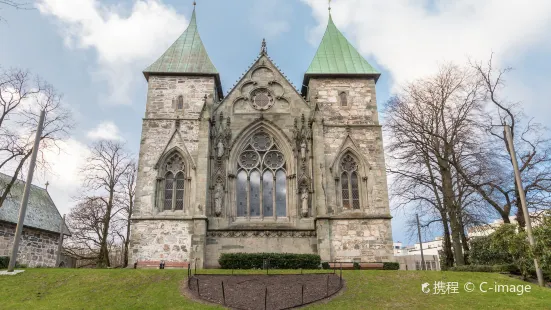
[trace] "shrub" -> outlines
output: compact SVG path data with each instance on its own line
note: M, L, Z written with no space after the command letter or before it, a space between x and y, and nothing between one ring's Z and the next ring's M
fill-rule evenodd
M399 270L399 268L400 266L398 262L384 262L383 265L383 270Z
M492 242L493 235L488 236L484 236L472 238L470 241L470 260L471 264L476 265L493 265L508 264L512 263L513 259L509 253L508 254L507 248L500 247L496 247L496 244Z
M8 267L9 263L9 257L5 256L0 256L0 269L4 269Z
M325 269L330 269L330 264L327 262L323 262L322 264L322 268Z
M360 264L358 262L354 262L353 264L353 268L356 270L360 270L361 268Z
M319 255L311 254L272 253L222 253L219 259L219 263L222 269L262 269L264 265L264 261L269 260L269 269L319 269L321 259Z
M10 257L6 256L0 256L0 269L7 269L9 265ZM27 265L23 264L21 264L16 261L15 268L27 268Z

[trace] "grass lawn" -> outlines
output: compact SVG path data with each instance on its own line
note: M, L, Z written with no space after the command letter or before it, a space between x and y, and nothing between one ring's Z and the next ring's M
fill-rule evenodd
M0 309L221 309L221 307L211 306L193 302L181 295L180 286L186 275L186 270L136 270L128 269L106 270L82 269L27 269L24 273L13 276L0 276ZM486 288L494 286L494 282L507 285L524 285L528 283L497 274L479 273L423 271L343 271L343 276L347 282L347 287L344 293L325 304L312 305L308 309L464 309L551 309L551 289L545 289L531 284L531 291L520 296L515 293L480 292L479 285L483 282L489 282ZM459 282L458 294L436 295L431 291L428 295L421 292L421 283L429 282L431 290L435 281ZM469 281L475 284L475 291L469 293L464 290L464 284ZM208 270L209 273L220 273L220 270Z

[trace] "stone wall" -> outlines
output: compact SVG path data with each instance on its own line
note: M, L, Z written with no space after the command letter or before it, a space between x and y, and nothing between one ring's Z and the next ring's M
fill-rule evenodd
M349 262L353 261L370 262L393 261L392 237L391 234L390 220L376 219L377 220L363 219L360 220L331 220L331 239L330 243L331 245L332 259L336 261L344 261Z
M17 262L21 264L25 264L29 267L55 267L57 250L59 239L59 234L48 232L27 227L24 227L20 244ZM15 233L16 225L11 223L0 222L0 256L10 256Z
M207 267L219 268L218 260L221 253L236 253L240 252L249 253L260 253L264 252L271 253L289 253L312 254L317 254L317 242L314 231L300 232L302 231L229 231L221 232L211 231L207 233L207 239L205 265Z
M130 246L131 250L129 254L129 264L139 261L158 260L173 261L177 262L190 261L191 245L193 225L193 221L175 220L156 220L154 221L140 221L133 224L132 236Z

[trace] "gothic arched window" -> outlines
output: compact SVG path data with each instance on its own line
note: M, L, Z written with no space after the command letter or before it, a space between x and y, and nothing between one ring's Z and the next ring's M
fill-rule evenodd
M347 96L346 92L340 92L339 97L341 107L342 106L347 106L348 104L347 100Z
M344 209L360 209L360 196L359 192L358 169L358 165L356 160L349 152L342 157L340 164L340 167L342 172L340 177L341 185L341 193L342 205Z
M286 198L287 189L286 174L286 164L284 155L278 148L273 138L267 132L260 131L252 136L238 157L236 185L237 217L285 217L287 213Z
M162 202L163 210L167 211L170 210L183 210L184 208L185 173L185 165L183 159L178 153L173 153L166 161L163 167L165 173L162 182L164 182L161 187L163 189L162 194Z
M178 97L177 104L177 108L178 110L182 110L183 108L183 96L181 95L179 96Z

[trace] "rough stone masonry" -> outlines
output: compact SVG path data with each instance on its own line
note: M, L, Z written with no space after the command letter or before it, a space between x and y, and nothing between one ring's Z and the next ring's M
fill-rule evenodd
M381 126L378 119L375 84L380 75L355 49L329 19L326 33L312 62L305 75L301 94L289 81L268 55L266 42L262 44L260 53L235 86L223 97L219 74L209 57L199 35L194 11L190 24L186 30L162 56L143 72L149 84L142 129L135 205L131 225L131 262L145 261L196 262L198 267L217 267L220 253L254 252L318 253L324 261L344 261L377 262L393 260L391 228Z

